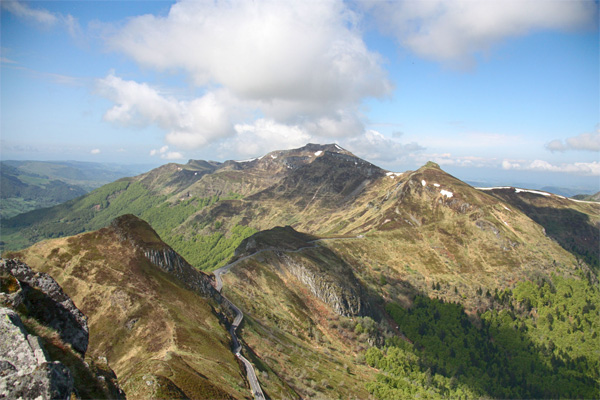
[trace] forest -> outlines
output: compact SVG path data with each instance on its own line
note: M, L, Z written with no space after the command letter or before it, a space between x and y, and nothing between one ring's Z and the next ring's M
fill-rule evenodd
M368 389L377 399L420 398L437 398L441 396L452 398L600 398L599 316L600 292L596 283L580 273L579 277L568 278L557 276L547 279L520 282L512 290L496 291L493 295L496 306L480 315L468 316L462 306L419 295L415 297L412 307L405 309L392 302L385 308L408 340L396 336L388 339L384 348L373 347L367 350L365 357L367 363L379 370L376 380L367 384Z
M109 225L112 220L121 215L131 213L143 219L150 224L163 240L195 267L207 271L211 271L225 264L241 241L257 231L249 227L235 225L228 231L221 229L221 221L205 221L214 233L208 235L202 234L189 235L177 232L177 228L191 216L204 208L223 200L238 199L242 197L238 194L229 192L226 196L192 197L174 202L169 202L167 196L152 193L140 182L132 182L127 178L103 186L93 191L86 196L76 200L72 200L52 209L35 211L2 222L4 228L13 228L20 236L15 242L22 243L21 248L42 239L69 236L101 228ZM41 220L42 215L52 214L43 224L37 224L34 228L18 228L34 221Z

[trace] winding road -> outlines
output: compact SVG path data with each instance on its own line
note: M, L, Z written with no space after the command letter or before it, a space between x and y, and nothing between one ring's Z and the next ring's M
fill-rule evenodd
M295 253L310 248L317 247L317 243L322 241L346 239L363 239L362 234L354 238L326 238L313 240L309 242L311 246L306 246L293 250L285 250L273 248L266 248L241 258L214 271L215 281L215 288L221 294L223 298L231 307L235 314L234 320L230 327L229 331L233 342L233 353L242 361L246 368L247 376L254 398L258 400L264 400L265 396L259 383L253 366L245 357L241 355L241 351L242 347L235 332L243 320L243 315L242 311L221 293L223 285L222 275L228 272L232 267L245 260L266 251L282 251L290 253Z
M228 303L235 314L234 320L230 327L229 331L233 342L233 351L237 358L241 360L245 366L247 374L247 378L249 382L254 399L260 400L264 400L265 396L259 383L253 366L241 353L242 347L236 335L236 331L243 319L243 314L241 310L222 294L224 301ZM244 257L213 272L215 277L217 291L221 292L222 288L222 282L221 275L229 271L230 268L243 260L259 253L258 252L251 255Z

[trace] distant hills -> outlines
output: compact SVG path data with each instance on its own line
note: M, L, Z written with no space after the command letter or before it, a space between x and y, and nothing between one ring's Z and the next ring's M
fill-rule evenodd
M194 398L194 389L170 378L186 364L200 374L193 378L225 397L244 398L246 392L231 364L235 360L224 341L228 332L218 323L232 323L210 286L210 271L240 259L223 277L225 295L244 311L244 321L238 332L245 357L255 365L263 391L271 398L366 397L385 399L421 397L512 398L598 398L599 363L593 352L599 343L598 291L600 203L575 200L539 190L505 187L478 189L452 176L431 161L415 171L389 172L335 145L309 144L298 149L275 151L253 160L218 162L192 160L186 164L168 164L137 176L123 178L54 207L28 212L2 221L3 249L56 278L90 318L90 338L98 328L97 352L106 352L127 396L148 396L142 380L149 375L159 388ZM176 259L204 272L180 274L161 269L162 261ZM186 282L200 282L207 304L190 295ZM222 358L225 380L206 374ZM135 360L140 370L130 364L129 346L142 347ZM106 332L104 321L119 320L118 330ZM200 334L190 322L204 315ZM127 330L139 316L140 331ZM198 336L213 345L209 346L186 338ZM206 311L184 310L192 302ZM170 333L155 337L155 331ZM146 311L144 304L156 305Z
M125 176L136 175L146 170L145 166L106 164L69 161L60 162L26 161L1 161L0 166L0 218L7 218L25 212L40 208L49 207L80 196L96 188Z

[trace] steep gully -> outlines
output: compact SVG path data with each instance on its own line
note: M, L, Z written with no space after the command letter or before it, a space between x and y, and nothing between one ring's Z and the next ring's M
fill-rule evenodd
M347 239L363 239L362 234L355 238L332 238L318 239L308 242L311 246L306 246L293 250L284 250L272 248L268 248L262 249L252 254L243 257L233 262L214 271L215 281L215 289L222 294L223 300L230 305L235 314L234 320L230 327L229 331L233 342L233 351L237 358L241 360L245 366L247 372L247 376L254 398L258 400L266 399L257 378L256 373L252 365L241 353L242 347L236 334L236 331L243 319L243 315L242 311L221 293L223 286L222 275L226 273L233 267L239 263L251 257L253 257L263 252L276 250L291 253L295 253L310 248L316 247L318 242Z

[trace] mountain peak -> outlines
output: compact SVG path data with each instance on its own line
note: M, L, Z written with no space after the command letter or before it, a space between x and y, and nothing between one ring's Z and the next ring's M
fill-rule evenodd
M145 221L132 214L125 214L116 218L111 222L110 226L116 231L118 235L146 248L158 248L162 249L166 246L159 236L149 224Z
M421 168L430 168L441 169L439 165L439 164L436 163L431 161L429 161Z

